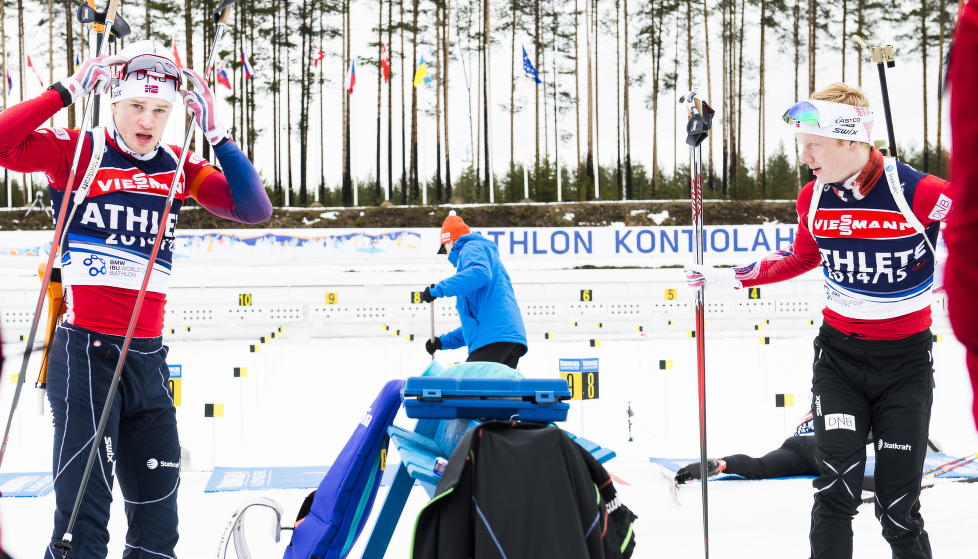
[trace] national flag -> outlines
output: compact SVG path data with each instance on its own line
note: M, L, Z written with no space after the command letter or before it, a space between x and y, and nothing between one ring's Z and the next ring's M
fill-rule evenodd
M159 86L157 85L152 85L148 84L144 86L144 92L146 93L150 93L155 94L159 93Z
M12 92L13 82L12 77L9 71L8 70L6 77L7 79L8 95Z
M390 57L385 45L381 44L381 52L380 63L383 73L385 82L390 81L391 67L391 62Z
M218 60L216 67L216 79L217 83L224 85L228 90L233 90L233 88L228 77L228 75L221 62Z
M172 44L172 48L173 54L177 67L182 69L184 67L182 63L181 58L178 51L176 43L174 38Z
M542 83L535 68L534 67L531 62L526 51L525 47L522 47L522 52L523 68L526 76L532 78L536 84Z
M427 76L427 63L425 62L423 57L421 57L420 61L415 73L413 81L413 86L417 87L422 84L426 84L433 80Z
M312 55L314 67L318 67L319 62L325 58L325 52L321 48L314 46Z
M351 63L348 85L348 94L352 94L353 92L356 81L355 64L355 59Z
M74 59L74 68L76 71L81 64L81 62L78 54L75 54Z
M31 59L29 55L27 57L27 65L31 68L38 80L41 88L44 88L44 84L36 68L33 64Z
M245 74L245 78L250 79L254 77L254 72L252 67L243 49L242 49L240 53L240 61Z

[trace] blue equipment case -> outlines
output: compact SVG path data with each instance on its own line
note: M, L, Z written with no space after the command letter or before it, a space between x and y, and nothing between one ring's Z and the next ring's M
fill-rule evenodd
M408 417L422 419L513 419L546 423L566 420L571 396L567 382L562 379L488 378L412 377L407 380L403 393L405 411Z

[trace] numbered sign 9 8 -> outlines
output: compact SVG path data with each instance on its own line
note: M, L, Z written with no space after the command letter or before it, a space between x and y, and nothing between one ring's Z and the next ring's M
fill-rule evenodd
M174 406L181 406L182 400L182 365L168 364L169 374L168 387Z
M573 400L587 400L599 398L599 368L597 358L587 359L559 359L559 374L568 384Z

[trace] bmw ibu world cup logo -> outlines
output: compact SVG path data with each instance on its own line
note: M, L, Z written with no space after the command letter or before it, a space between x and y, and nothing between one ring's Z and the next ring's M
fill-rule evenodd
M151 458L147 460L146 464L148 469L152 470L157 468L159 464L157 459L153 458Z

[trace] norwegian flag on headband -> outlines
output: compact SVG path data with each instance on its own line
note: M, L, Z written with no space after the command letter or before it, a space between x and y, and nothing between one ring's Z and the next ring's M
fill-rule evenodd
M159 93L159 86L157 85L152 85L148 84L144 86L144 92L146 93L150 93L155 94Z

